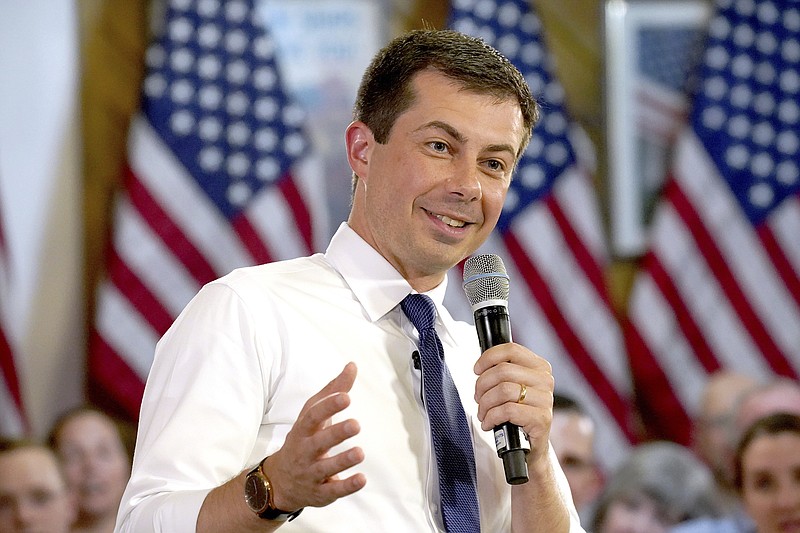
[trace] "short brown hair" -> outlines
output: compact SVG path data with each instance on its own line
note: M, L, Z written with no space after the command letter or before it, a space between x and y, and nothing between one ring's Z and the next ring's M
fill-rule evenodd
M522 114L525 134L516 156L518 160L530 140L532 128L539 119L539 108L522 74L506 57L480 39L451 30L424 29L411 31L393 40L378 52L365 72L358 91L353 114L354 119L364 122L371 130L377 142L382 144L386 142L397 117L412 105L415 97L411 84L416 73L427 69L434 69L456 82L468 91L494 96L498 101L517 100Z

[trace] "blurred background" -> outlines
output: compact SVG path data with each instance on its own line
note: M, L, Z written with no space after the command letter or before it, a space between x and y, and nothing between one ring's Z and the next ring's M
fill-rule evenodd
M516 62L543 105L543 118L517 174L499 229L484 249L502 254L514 283L511 304L514 338L552 361L558 388L580 399L599 423L603 466L614 466L632 443L659 437L689 444L692 418L708 375L726 367L765 378L777 374L796 379L800 363L800 256L797 161L797 34L789 10L734 10L736 2L585 0L228 0L8 0L0 10L0 218L3 232L2 313L6 348L1 356L0 431L43 435L61 411L88 400L135 422L154 343L202 284L238 266L321 251L349 209L350 179L342 142L361 73L378 47L405 29L451 27L483 37ZM458 279L452 279L448 295L457 316L470 320Z

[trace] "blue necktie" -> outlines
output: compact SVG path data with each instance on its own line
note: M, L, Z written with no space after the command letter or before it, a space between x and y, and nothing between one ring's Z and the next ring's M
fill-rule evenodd
M480 531L479 509L476 492L476 475L474 455L468 422L457 390L444 360L443 346L434 328L436 313L435 305L428 296L420 294L409 294L401 303L401 307L419 333L419 350L421 357L423 392L424 403L427 409L438 472L440 496L445 531L463 533Z

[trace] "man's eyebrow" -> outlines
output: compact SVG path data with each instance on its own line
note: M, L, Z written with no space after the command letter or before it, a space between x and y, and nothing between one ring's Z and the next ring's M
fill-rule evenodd
M424 124L417 129L417 131L426 130L424 129L433 128L440 129L459 142L463 142L467 139L462 134L451 125L445 122L435 120Z
M445 122L435 120L424 124L416 130L419 131L429 128L435 128L440 129L459 142L463 142L467 139L462 134L451 125ZM507 152L516 158L516 149L512 146L508 144L487 145L486 151L491 152Z

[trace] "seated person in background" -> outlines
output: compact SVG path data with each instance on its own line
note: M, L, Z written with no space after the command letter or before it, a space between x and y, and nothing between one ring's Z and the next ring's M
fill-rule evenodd
M755 523L752 533L767 533L793 531L800 531L800 415L785 413L776 413L758 420L746 431L737 449L734 460L734 480L746 510Z
M734 422L729 437L730 449L735 449L745 431L756 421L765 416L779 412L788 412L800 415L800 384L787 378L775 378L770 382L756 387L747 391L740 399L735 408ZM739 505L734 509L729 511L722 517L715 519L701 519L687 523L673 529L671 533L748 533L753 531L752 521L744 510L739 499ZM737 496L741 495L737 490Z
M60 459L68 486L76 501L78 514L72 532L109 533L113 531L120 501L130 475L132 453L135 437L133 429L115 420L99 409L84 406L67 411L55 423L49 437L49 443Z
M613 473L599 498L590 530L596 533L664 533L672 526L686 520L702 516L716 516L719 511L719 504L711 472L689 449L671 442L660 441L641 444L634 449L628 459Z
M75 516L74 502L68 492L64 478L56 457L50 449L45 446L22 440L0 440L0 531L4 533L68 533Z
M733 484L732 462L735 445L731 438L736 417L736 408L743 396L759 386L759 382L751 376L723 369L712 374L707 381L702 394L698 410L693 421L693 448L698 457L708 465L714 476L723 503L727 511L733 511L739 504L739 499Z
M550 434L551 444L568 480L575 505L582 519L586 519L588 511L602 489L602 477L596 462L594 449L595 429L594 421L578 402L569 396L555 393L553 405L553 416Z

